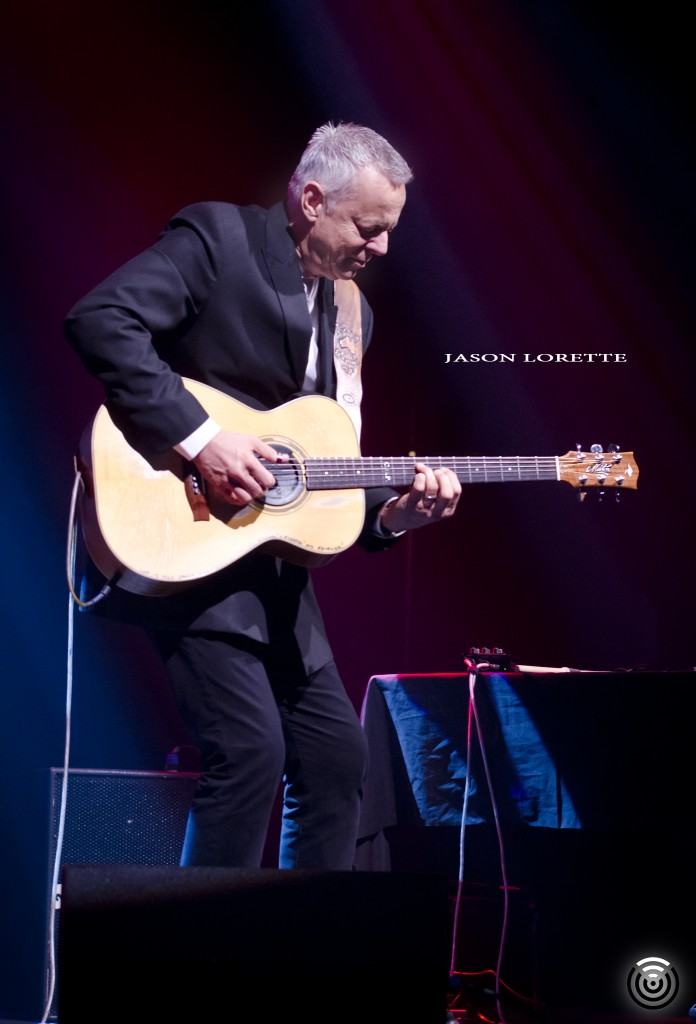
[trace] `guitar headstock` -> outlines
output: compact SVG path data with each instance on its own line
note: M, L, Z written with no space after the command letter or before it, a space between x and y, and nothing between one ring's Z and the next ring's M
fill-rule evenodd
M594 487L604 488L637 489L639 470L632 452L620 452L617 445L610 445L606 453L600 445L593 445L589 452L581 451L579 445L575 452L569 452L559 458L559 478L574 487L583 490Z

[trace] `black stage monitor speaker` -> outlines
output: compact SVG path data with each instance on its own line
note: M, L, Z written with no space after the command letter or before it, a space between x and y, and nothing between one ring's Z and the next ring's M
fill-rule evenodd
M65 865L62 876L63 893L59 950L59 1024L239 1024L260 1021L298 1020L302 1024L385 1024L393 1020L412 1020L422 1024L445 1024L449 969L449 910L446 886L439 875L296 870Z
M193 773L69 769L67 774L66 807L63 835L58 867L72 864L178 865L190 806L198 775ZM47 898L48 915L47 924L46 996L51 988L51 966L56 943L51 941L51 915L55 915L55 934L58 930L60 895L54 908L51 890L58 847L64 769L52 768L50 772L50 807ZM56 1001L53 997L48 1020L56 1020Z
M113 863L147 865L178 865L191 800L198 776L192 773L69 769L68 776L65 828L60 863ZM49 860L52 868L57 845L63 776L63 769L52 768L50 772L50 805L51 823Z

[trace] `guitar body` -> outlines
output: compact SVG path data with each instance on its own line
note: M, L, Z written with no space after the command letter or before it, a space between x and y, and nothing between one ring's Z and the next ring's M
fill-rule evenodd
M288 483L269 492L272 499L239 508L234 506L208 507L208 514L198 515L184 483L189 464L175 453L168 454L155 466L134 450L114 424L105 406L101 406L82 442L81 453L86 479L80 507L80 520L88 552L103 575L109 579L119 573L118 586L133 592L152 595L171 593L220 570L256 549L308 566L320 565L354 544L364 523L365 501L363 488L308 490L304 485L302 466L308 456L359 455L359 443L350 417L334 400L321 396L303 396L267 413L251 409L214 388L186 378L185 384L220 427L257 436L289 457L291 468Z

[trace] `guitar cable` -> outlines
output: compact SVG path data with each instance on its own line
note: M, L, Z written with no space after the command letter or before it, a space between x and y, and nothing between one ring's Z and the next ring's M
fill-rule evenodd
M77 547L77 519L76 510L79 495L84 491L84 479L75 461L75 478L72 491L69 515L68 532L68 540L66 550L66 573L69 589L72 599L80 608L85 609L93 606L106 597L111 591L113 580L107 581L96 595L88 600L82 599L77 592L74 578Z
M69 599L68 620L67 673L66 702L66 726L57 838L52 871L52 880L49 896L50 902L48 952L48 978L46 999L43 1013L40 1019L40 1024L44 1024L48 1021L55 993L57 972L56 957L56 915L60 905L60 868L65 827L67 801L69 754L70 750L73 671L74 602L71 595Z
M60 869L65 829L69 771L72 710L74 629L74 612L75 604L84 609L94 605L109 594L112 581L107 582L91 600L84 600L78 595L75 583L75 570L77 558L77 529L78 525L76 512L78 498L84 487L83 477L75 462L75 476L70 503L66 552L66 574L69 590L68 619L67 669L64 752L56 845L54 856L50 894L48 953L48 974L46 998L40 1024L45 1024L49 1019L55 994L57 975L56 952L56 915L60 905Z
M44 1024L49 1019L55 994L57 973L56 952L56 917L60 904L60 870L66 817L72 710L74 618L74 604L85 605L76 593L74 578L76 559L76 508L78 495L83 484L81 474L77 468L71 498L68 527L68 539L66 549L66 572L69 590L68 613L67 673L65 720L66 724L57 836L52 869L52 880L49 894L50 906L49 910L48 969L47 989L44 1009L39 1024Z

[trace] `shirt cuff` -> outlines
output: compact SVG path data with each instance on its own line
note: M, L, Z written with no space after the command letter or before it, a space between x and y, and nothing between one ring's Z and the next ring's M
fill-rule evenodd
M193 460L200 452L217 434L222 429L215 421L209 418L203 424L187 437L174 446L175 450L186 459Z
M398 500L398 496L390 499L382 506L375 520L373 527L373 532L376 536L384 539L391 538L396 538L402 536L406 531L392 532L382 524L382 517L387 508Z

